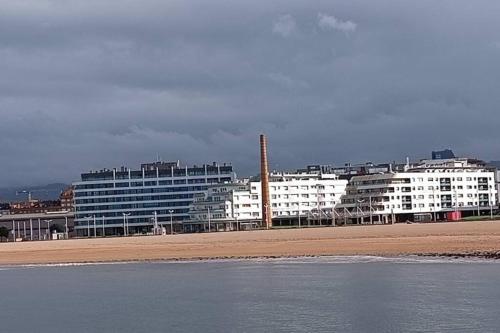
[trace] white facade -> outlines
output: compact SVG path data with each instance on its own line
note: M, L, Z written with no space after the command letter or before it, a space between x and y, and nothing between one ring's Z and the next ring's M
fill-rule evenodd
M396 220L398 215L406 215L402 218L408 218L409 214L422 216L426 214L431 218L436 219L436 214L454 211L473 213L492 208L497 204L497 190L495 184L495 172L478 166L470 165L464 161L451 161L445 160L440 163L435 161L431 163L424 161L420 165L405 172L389 173L352 177L346 194L336 211L341 216L365 220L368 216L373 221L386 222Z
M338 179L335 174L313 173L271 173L269 186L272 216L276 218L296 217L306 215L313 211L318 212L318 207L323 215L331 212L336 205L340 203L341 196L345 193L347 181ZM191 207L190 214L192 220L206 220L210 210L210 218L214 220L220 219L224 220L260 220L262 216L261 197L261 181L247 181L231 184L223 184L211 186L206 197L199 197Z

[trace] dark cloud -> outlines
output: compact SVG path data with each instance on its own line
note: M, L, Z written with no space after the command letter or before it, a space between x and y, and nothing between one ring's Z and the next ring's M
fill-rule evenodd
M0 152L2 169L0 186L77 180L81 171L124 165L134 167L159 155L166 160L180 159L191 164L217 160L232 162L241 175L258 173L258 133L267 132L270 142L272 168L293 168L309 163L342 163L346 161L379 161L428 156L430 149L453 147L459 154L491 159L497 158L500 119L498 115L500 70L500 4L496 1L311 1L246 2L224 1L32 1L0 1Z

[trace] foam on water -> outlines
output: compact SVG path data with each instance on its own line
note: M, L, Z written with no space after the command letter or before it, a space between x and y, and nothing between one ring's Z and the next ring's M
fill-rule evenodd
M362 263L366 264L381 263L410 264L458 264L471 263L500 264L500 260L470 257L466 258L444 257L406 256L386 257L378 256L355 255L357 256L306 256L302 257L240 258L195 259L175 260L154 260L134 261L88 262L33 264L11 265L6 265L0 266L0 270L25 269L47 267L61 268L62 267L78 267L104 265L152 264L166 264L219 263L241 262L271 264L358 264Z

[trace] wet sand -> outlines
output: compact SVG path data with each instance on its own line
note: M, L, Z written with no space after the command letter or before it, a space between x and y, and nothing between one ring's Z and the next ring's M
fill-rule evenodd
M291 229L195 234L186 234L159 236L141 236L122 238L100 238L34 242L0 243L0 265L17 264L71 263L125 261L156 260L281 257L342 255L366 255L387 256L410 255L468 255L497 254L500 258L500 220L492 222L469 222L426 224L407 224L364 226L330 227L303 229Z

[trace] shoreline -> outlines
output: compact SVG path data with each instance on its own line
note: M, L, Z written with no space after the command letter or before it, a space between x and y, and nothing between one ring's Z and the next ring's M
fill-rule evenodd
M421 257L479 259L500 259L500 221L466 222L427 224L407 224L289 229L210 233L116 238L97 238L34 242L0 243L0 265L4 266L25 265L98 264L102 263L167 261L172 262L187 261L232 260L259 260L297 258L369 256L386 258L416 256Z
M471 254L458 254L457 253L440 255L430 254L416 254L392 256L364 255L314 255L292 256L275 256L253 257L209 257L187 258L148 259L126 260L96 261L62 262L26 263L11 264L5 265L0 264L0 270L14 268L58 267L67 267L109 265L146 264L202 263L241 262L273 262L292 263L296 260L311 260L311 263L319 261L312 261L313 259L324 260L324 262L339 264L392 262L399 263L458 263L470 262L479 263L500 263L500 255L493 256L486 256ZM422 261L425 259L430 259L430 261Z

